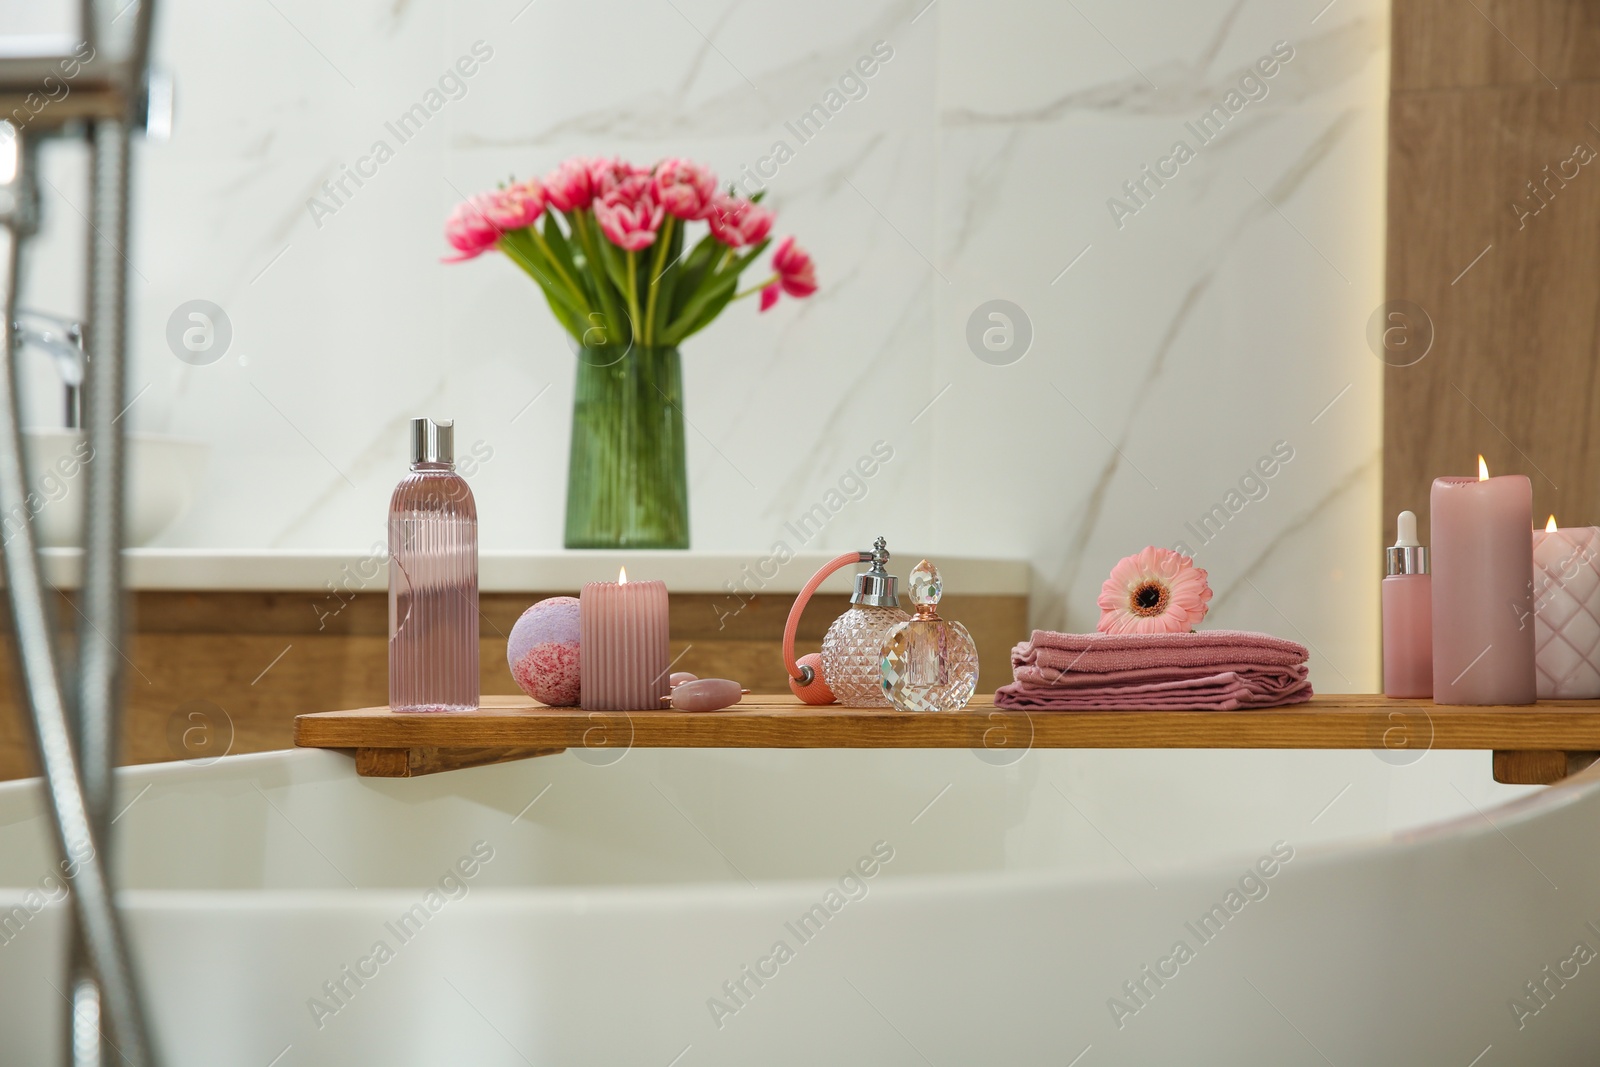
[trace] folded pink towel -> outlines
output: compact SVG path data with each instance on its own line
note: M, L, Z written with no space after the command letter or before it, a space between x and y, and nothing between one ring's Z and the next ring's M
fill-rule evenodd
M1104 672L1153 667L1208 667L1231 663L1287 666L1307 661L1308 650L1298 643L1259 633L1217 630L1188 633L1122 634L1067 634L1035 629L1030 640L1015 646L1012 656L1013 666L1035 663L1061 670Z
M1233 672L1226 672L1207 677L1142 685L1097 686L1073 689L1012 683L996 693L996 706L1047 710L1229 710L1270 707L1302 702L1311 698L1311 686L1303 677L1283 685Z
M1060 671L1049 667L1023 666L1014 668L1014 681L1025 687L1075 690L1159 684L1194 684L1222 674L1232 674L1258 682L1263 686L1293 687L1307 678L1307 667L1304 663L1286 667L1260 667L1250 664L1230 664L1204 668L1166 668L1156 667L1110 672Z
M1296 643L1262 634L1228 631L1170 634L1066 634L1036 630L1031 639L1013 649L1014 682L996 692L996 705L1003 707L1068 710L1114 709L1223 710L1267 707L1302 702L1312 695L1307 676L1307 649Z

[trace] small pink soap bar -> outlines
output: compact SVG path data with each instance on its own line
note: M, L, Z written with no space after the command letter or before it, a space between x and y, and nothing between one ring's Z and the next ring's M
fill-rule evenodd
M693 712L710 712L724 709L738 703L742 696L742 688L738 682L725 679L708 678L684 682L673 689L671 696L671 706L677 710Z

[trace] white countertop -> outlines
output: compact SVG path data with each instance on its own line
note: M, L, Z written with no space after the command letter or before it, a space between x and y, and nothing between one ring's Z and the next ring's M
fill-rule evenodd
M800 553L781 566L761 553L740 554L692 551L619 551L577 550L556 552L483 552L480 556L480 589L484 592L575 592L587 581L614 580L618 566L626 566L631 579L663 579L672 591L687 593L731 593L730 585L746 595L760 592L794 594L834 553ZM317 591L329 588L376 591L387 588L386 561L359 551L237 550L137 548L126 551L126 585L135 590L250 590ZM956 595L1028 595L1031 574L1029 561L940 556L932 558L940 569L947 593ZM43 553L47 581L59 588L77 588L81 551L74 549L46 549ZM897 553L888 568L903 582L921 556L915 553ZM850 592L852 568L845 568L823 585L822 592Z

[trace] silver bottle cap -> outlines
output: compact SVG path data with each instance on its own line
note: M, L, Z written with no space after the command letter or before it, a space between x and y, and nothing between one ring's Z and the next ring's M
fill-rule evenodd
M1417 574L1428 574L1430 569L1429 564L1429 551L1427 546L1393 546L1386 548L1386 576Z
M453 420L439 422L426 418L413 418L411 422L411 460L413 465L424 463L437 464L453 464Z
M1421 574L1429 574L1429 557L1428 548L1420 544L1415 513L1404 511L1398 516L1396 545L1386 548L1386 576Z
M871 562L871 569L856 576L855 590L850 603L876 607L898 607L897 580L895 576L888 574L884 568L890 557L884 538L880 536L874 543L874 550L870 553L861 553L861 562Z

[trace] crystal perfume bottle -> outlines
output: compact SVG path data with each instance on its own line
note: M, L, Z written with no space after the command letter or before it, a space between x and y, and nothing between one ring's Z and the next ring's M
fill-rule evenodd
M953 711L963 708L973 696L978 676L978 659L975 643L966 629L958 622L942 620L936 610L943 591L938 569L925 559L913 571L910 578L910 595L918 614L893 628L887 635L881 650L881 686L890 703L899 710L924 712Z
M910 618L898 605L895 577L887 573L885 566L890 557L883 537L875 541L869 571L857 575L850 608L833 622L825 635L821 651L823 671L828 685L839 704L850 707L884 707L889 705L881 681L880 661L884 640L889 631Z
M455 472L453 458L453 422L413 419L411 473L394 489L388 520L389 572L389 702L396 711L467 711L477 709L479 697L479 621L477 521L474 497L467 482Z

